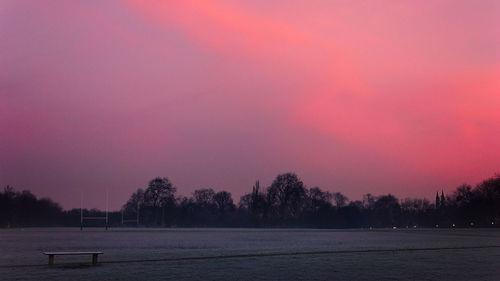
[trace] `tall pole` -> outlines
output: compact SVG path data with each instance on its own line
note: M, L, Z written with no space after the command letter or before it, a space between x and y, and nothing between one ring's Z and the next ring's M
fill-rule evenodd
M109 194L108 189L106 189L106 230L108 230L108 198Z
M80 229L82 232L83 228L83 189L81 192L81 201L80 216L81 214L80 223Z
M140 214L139 216L140 206L138 201L137 206L137 223L136 224L138 228L139 226L139 220Z

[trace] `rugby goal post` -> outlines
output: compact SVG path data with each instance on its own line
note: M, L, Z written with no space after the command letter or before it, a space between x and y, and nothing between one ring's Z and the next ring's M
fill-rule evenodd
M107 189L106 192L106 196L105 194L106 199L106 203L105 216L84 216L83 211L83 190L81 193L81 199L80 218L80 229L82 232L84 225L84 221L87 220L101 220L105 221L105 229L108 230L108 221L109 223L108 214L108 205L109 193Z

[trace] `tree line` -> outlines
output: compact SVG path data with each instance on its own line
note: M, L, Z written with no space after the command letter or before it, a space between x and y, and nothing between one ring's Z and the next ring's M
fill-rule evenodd
M249 192L241 197L237 205L233 200L231 193L227 191L216 191L211 188L196 189L189 197L176 195L177 189L167 177L158 177L151 180L145 188L140 188L133 193L120 211L108 213L110 226L190 227L299 227L322 228L374 228L391 227L404 228L427 227L496 227L500 221L500 174L485 180L473 187L465 184L458 187L447 197L442 190L433 203L425 199L408 198L400 200L391 194L376 196L365 194L361 200L350 201L347 197L339 192L329 192L317 187L308 188L295 173L286 173L278 175L270 185L263 189L258 180ZM38 199L28 191L18 192L8 186L0 194L0 226L5 227L40 226L80 226L80 209L64 210L56 203L46 198ZM105 216L104 212L95 210L83 210L85 216ZM102 221L85 222L86 226L103 226Z

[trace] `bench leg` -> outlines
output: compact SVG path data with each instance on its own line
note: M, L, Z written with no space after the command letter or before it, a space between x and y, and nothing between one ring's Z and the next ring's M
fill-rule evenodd
M49 260L48 264L51 265L55 264L54 263L54 255L49 255Z
M93 254L92 260L92 264L95 265L98 263L98 254Z

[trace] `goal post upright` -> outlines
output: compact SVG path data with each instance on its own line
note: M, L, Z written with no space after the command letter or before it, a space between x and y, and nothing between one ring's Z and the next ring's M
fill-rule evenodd
M81 192L81 196L80 217L80 230L83 231L84 221L87 220L103 220L105 223L105 230L107 231L109 227L109 209L108 198L109 196L107 188L106 190L106 195L105 193L106 201L105 216L84 216L83 211L84 211L83 206L83 189ZM102 214L102 210L98 212Z
M105 228L107 232L108 229L108 206L109 192L107 188L106 190L106 213L105 218L106 216L105 223L106 223Z
M122 226L126 226L124 225L127 224L133 223L137 226L135 227L139 227L140 215L140 206L138 202L137 205L135 212L136 212L135 217L130 216L130 214L127 218L127 209L124 205L121 210L121 222Z
M140 206L138 201L137 203L137 213L136 211L137 215L137 219L136 226L139 227L139 220L140 214L139 216Z
M81 199L80 214L80 229L82 232L83 228L83 189L81 192Z

